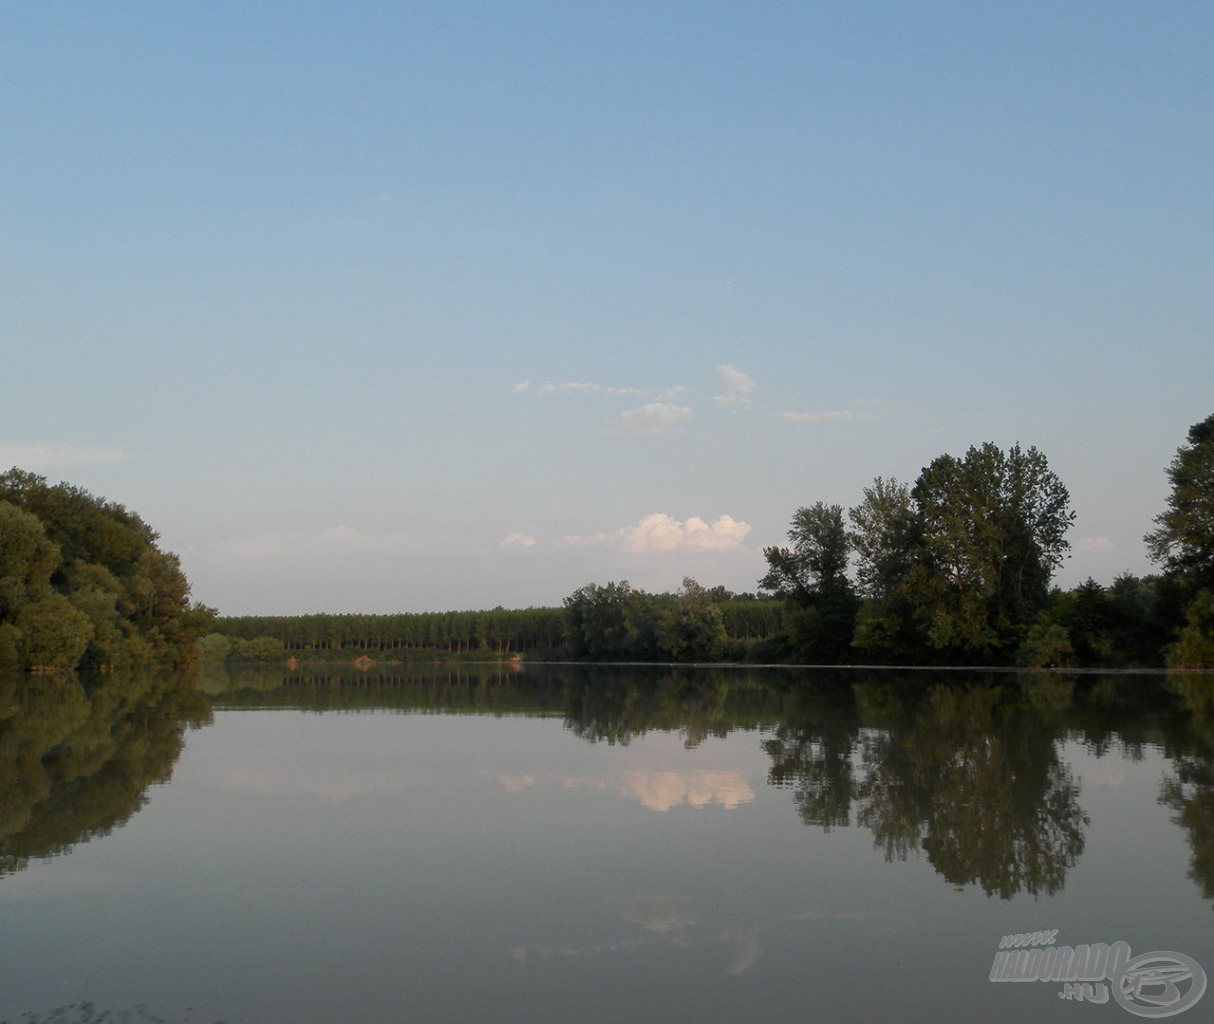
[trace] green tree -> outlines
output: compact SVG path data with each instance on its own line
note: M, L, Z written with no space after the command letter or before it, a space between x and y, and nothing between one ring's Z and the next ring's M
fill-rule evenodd
M1180 632L1178 640L1167 648L1166 661L1170 668L1214 669L1214 593L1207 589L1202 589L1191 601L1186 612L1186 625Z
M1076 517L1069 507L1069 493L1037 449L1021 450L1018 444L1006 453L991 443L969 449L963 459L943 454L923 470L912 492L917 519L913 564L907 576L907 589L929 646L979 652L992 650L1027 626L1047 603L1049 580L1070 547L1064 536Z
M798 509L793 518L788 534L792 547L765 547L763 553L770 569L759 583L760 590L802 605L810 605L823 595L850 590L850 584L846 576L849 556L849 541L841 505L828 505L820 501L811 506Z
M858 560L856 573L860 592L866 597L879 600L893 597L900 591L909 568L915 531L915 521L909 488L895 479L877 477L871 486L863 489L863 500L847 512L852 525L849 540Z
M1152 560L1163 565L1167 573L1191 577L1195 589L1214 586L1214 414L1189 428L1187 443L1178 449L1166 472L1171 486L1166 509L1155 518L1157 528L1144 537Z
M871 486L864 489L862 501L847 512L852 525L849 538L857 559L856 575L859 589L866 599L857 613L852 645L866 660L883 661L915 660L920 643L913 626L913 609L907 596L906 582L913 562L917 525L909 488L895 479L877 477Z
M59 547L47 538L41 520L6 501L0 501L0 627L4 631L0 641L0 664L11 668L56 671L73 668L93 635L93 628L87 616L51 587L51 578L61 561Z
M787 601L785 625L794 658L821 662L838 662L848 658L858 602L847 574L850 546L841 506L819 503L796 510L788 535L792 548L768 547L764 549L769 571L759 582L759 589Z
M1069 665L1073 654L1073 647L1069 633L1064 627L1055 623L1039 623L1030 627L1024 640L1018 648L1016 660L1018 665L1031 668L1050 668Z
M49 485L43 477L17 469L0 475L0 662L22 669L113 668L155 662L182 664L195 659L197 642L208 630L214 611L189 601L189 586L176 556L155 547L156 534L131 511L66 484Z
M634 588L626 580L605 585L588 584L567 597L564 602L567 632L573 655L598 660L644 660L656 658L658 654L655 610L652 601L645 592Z
M715 661L721 658L728 639L721 610L714 601L710 592L689 576L683 580L682 588L673 604L661 612L658 622L657 639L662 652L675 661Z

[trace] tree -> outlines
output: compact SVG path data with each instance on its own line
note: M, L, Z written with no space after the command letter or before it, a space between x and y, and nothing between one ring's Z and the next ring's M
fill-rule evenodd
M1047 601L1049 581L1070 547L1064 536L1076 517L1069 507L1069 493L1036 447L1024 451L1017 445L1006 453L990 442L968 450L963 460L947 454L939 457L923 470L911 494L915 504L916 533L913 562L906 585L929 644L937 649L954 648L985 652L1029 624Z
M858 602L847 574L850 546L841 506L819 503L796 510L788 535L792 548L768 547L763 550L769 567L767 574L759 582L759 589L789 601L785 622L794 653L799 657L810 660L834 662L844 660L849 653Z
M675 661L715 661L721 658L728 640L721 610L713 600L712 592L707 590L694 579L689 577L683 579L682 588L673 605L663 610L658 617L657 638L661 651Z
M62 557L58 546L48 539L40 519L0 499L0 630L0 668L25 668L43 671L55 671L74 667L92 637L93 629L87 616L51 587L51 578Z
M895 479L876 477L872 486L863 489L863 500L847 512L853 528L849 533L849 541L858 558L857 577L860 592L873 600L894 597L901 587L909 568L914 529L914 516L909 488Z
M1209 589L1201 589L1189 604L1186 613L1186 624L1179 634L1178 640L1167 648L1165 654L1168 665L1173 668L1214 669L1214 596Z
M868 599L858 609L851 645L867 661L903 661L914 657L920 642L914 631L913 610L907 597L906 582L912 564L917 525L909 488L895 479L878 477L863 492L863 500L847 512L852 525L848 538L857 557L858 590Z
M68 484L49 485L43 477L17 469L0 474L0 662L19 669L115 668L154 662L182 665L195 659L198 640L207 633L215 612L189 601L189 586L176 556L156 548L156 533L133 512Z
M758 583L761 590L803 605L812 605L819 597L851 589L846 574L849 555L849 538L843 522L843 511L840 505L828 505L819 501L812 506L797 509L788 533L793 548L768 547L763 550L770 570Z
M594 660L639 660L651 658L656 654L655 627L651 602L643 591L635 589L625 580L617 583L613 581L604 586L589 583L564 599L564 609L568 636L573 655Z
M1194 590L1214 586L1214 413L1204 420L1190 427L1186 444L1179 447L1166 472L1171 486L1166 510L1154 518L1157 528L1144 537L1151 558L1164 566L1166 572L1191 578Z

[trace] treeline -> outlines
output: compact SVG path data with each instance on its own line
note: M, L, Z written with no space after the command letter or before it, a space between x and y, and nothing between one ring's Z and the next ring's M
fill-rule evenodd
M734 594L721 587L706 589L690 579L678 594L649 594L624 582L582 587L560 607L376 615L330 614L220 617L202 645L203 661L276 661L288 657L323 660L338 656L346 660L364 655L385 661L458 656L495 658L522 655L555 659L701 661L740 658L754 641L775 635L782 627L782 602Z
M188 599L190 588L176 556L156 546L157 534L134 512L68 484L49 485L43 477L14 468L0 476L0 670L17 671L107 670L160 664L181 665L196 661L198 640L209 631L215 612Z
M495 657L522 655L546 659L629 662L752 662L1112 668L1142 666L1214 668L1214 420L1213 416L1193 426L1167 471L1172 488L1167 507L1144 540L1162 571L1142 578L1124 574L1107 587L1090 580L1066 592L1051 584L1071 545L1065 536L1075 520L1068 490L1036 448L971 447L963 456L941 455L923 468L913 485L878 477L851 509L821 502L796 510L788 535L789 544L764 549L767 568L755 594L740 595L685 579L679 593L649 594L623 581L581 586L557 608L369 616L341 615L224 618L202 647L209 661L271 661L331 654L386 655L388 660L439 656Z
M269 638L280 642L284 651L301 656L315 652L339 651L377 653L442 652L456 654L478 651L497 654L519 653L561 647L565 635L561 609L535 608L512 610L498 608L487 611L460 611L374 615L354 614L313 614L293 616L227 616L218 618L214 631L234 642L234 653L241 654L240 643Z
M210 610L192 605L176 558L155 548L155 533L132 512L73 488L14 470L0 478L0 664L27 668L112 667L149 661L272 662L287 660L394 660L535 658L551 660L943 665L1214 668L1214 415L1193 426L1167 470L1172 493L1145 541L1161 572L1145 577L1123 575L1106 587L1092 580L1065 592L1051 584L1071 545L1065 536L1075 520L1068 490L1036 448L973 446L962 456L940 455L910 484L878 477L851 509L819 501L794 513L786 545L764 548L767 570L754 594L736 594L686 579L678 593L648 594L624 581L585 585L556 607L382 615L331 614L225 617L199 642L214 618Z
M1065 536L1075 517L1067 490L1036 448L1002 450L989 442L961 456L941 455L924 468L913 485L878 477L852 509L820 502L796 511L789 532L789 546L765 548L768 571L760 582L760 591L784 598L788 611L780 641L785 659L833 663L964 664L1103 667L1164 664L1175 667L1214 668L1214 419L1214 415L1193 427L1167 471L1172 487L1168 507L1144 539L1163 571L1143 579L1125 574L1107 588L1091 580L1065 593L1050 584L1070 545Z

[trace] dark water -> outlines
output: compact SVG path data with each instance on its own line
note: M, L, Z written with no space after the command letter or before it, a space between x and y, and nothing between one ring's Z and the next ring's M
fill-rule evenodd
M866 1021L1117 1021L1182 1009L1178 1020L1211 1020L1214 994L1192 1002L1201 969L1214 973L1214 677L553 668L398 671L393 674L103 677L0 682L0 1022L275 1022ZM1138 974L1094 973L1092 982L990 980L1003 935L1054 930L1036 949L1127 944ZM1142 974L1152 951L1171 952L1172 976Z

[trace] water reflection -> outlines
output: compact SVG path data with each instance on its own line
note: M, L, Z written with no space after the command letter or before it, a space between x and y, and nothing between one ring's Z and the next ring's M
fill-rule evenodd
M1205 899L1214 901L1214 755L1214 686L1207 677L1177 675L1168 679L1168 687L1177 697L1190 718L1192 732L1197 739L1198 750L1191 750L1183 746L1173 752L1174 769L1161 786L1161 802L1176 812L1173 821L1186 831L1191 851L1190 878L1196 883Z
M18 871L33 858L49 858L93 837L107 834L124 823L143 805L148 786L167 781L183 747L186 725L198 726L209 720L209 706L188 677L180 674L112 674L89 679L63 675L0 679L0 875Z
M870 827L888 854L922 848L937 871L953 885L979 885L986 894L1009 898L1018 892L1053 894L1062 888L1067 872L1084 849L1083 827L1089 823L1079 804L1079 788L1070 770L1059 762L1057 741L1027 705L994 688L959 689L935 686L887 733L874 735L864 751L865 775L860 787L860 823Z
M1076 742L1093 756L1141 760L1149 749L1163 752L1171 766L1158 791L1193 851L1190 876L1206 899L1214 899L1214 679L1208 676L1173 677L821 672L514 666L441 668L409 666L375 672L310 673L263 669L236 674L109 676L84 681L67 676L0 682L0 874L117 828L140 808L150 785L167 780L183 747L185 728L207 722L211 709L289 708L319 712L375 711L559 718L571 734L591 744L626 745L651 732L677 734L688 751L729 733L752 732L769 760L767 783L790 791L793 810L807 827L822 832L858 827L869 830L877 852L889 863L923 857L947 883L1001 898L1057 894L1084 852L1089 824L1080 781L1061 751ZM546 785L610 791L655 812L713 807L736 812L756 801L755 786L737 771L671 764L556 778L529 770L497 773L501 791L519 798ZM405 779L332 780L319 765L299 767L290 786L335 802L408 784ZM266 792L278 783L258 775L254 750L247 766L234 768L224 787ZM741 927L721 940L737 948L736 965L745 965L755 945Z

